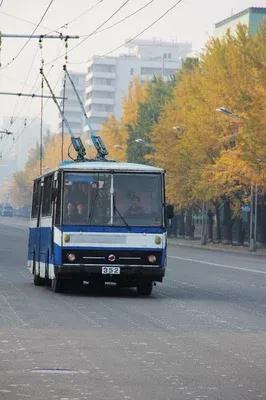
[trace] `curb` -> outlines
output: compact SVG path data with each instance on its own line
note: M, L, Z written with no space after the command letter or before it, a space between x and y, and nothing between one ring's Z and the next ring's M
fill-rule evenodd
M253 257L257 257L266 258L266 253L264 254L259 253L260 250L256 250L259 252L254 252L250 251L247 249L242 247L241 249L235 249L231 247L229 248L221 248L208 245L204 245L198 244L180 242L177 240L173 239L169 238L171 239L167 239L169 245L172 246L194 248L202 250L219 252L233 254L245 255L249 255Z

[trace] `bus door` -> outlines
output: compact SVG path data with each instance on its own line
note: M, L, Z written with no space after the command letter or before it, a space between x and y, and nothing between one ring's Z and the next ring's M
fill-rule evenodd
M31 225L29 241L28 257L30 264L34 269L37 265L37 273L38 271L39 263L39 258L40 236L39 228L40 222L41 200L41 179L34 180L33 193L32 205L31 216Z
M38 223L39 229L39 266L40 276L44 278L48 276L48 270L50 261L52 254L52 197L53 179L54 175L51 174L44 177L42 181L41 205L41 209Z
M40 272L40 233L41 235L40 229L41 213L42 201L43 183L43 179L41 178L38 182L38 200L37 213L36 218L37 216L35 235L35 247L34 251L35 255L35 268L37 269L36 273Z

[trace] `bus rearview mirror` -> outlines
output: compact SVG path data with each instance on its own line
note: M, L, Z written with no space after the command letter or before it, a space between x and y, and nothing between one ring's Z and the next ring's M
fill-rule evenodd
M172 219L174 216L174 206L170 204L167 204L166 207L166 215L167 219Z

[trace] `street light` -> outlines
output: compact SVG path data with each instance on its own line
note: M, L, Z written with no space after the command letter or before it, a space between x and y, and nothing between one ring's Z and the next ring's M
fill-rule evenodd
M178 126L173 126L172 129L174 132L183 133L185 129L184 127Z
M146 144L146 141L144 139L138 138L134 140L136 141L134 142L141 144Z
M221 113L229 117L237 119L241 119L240 118L237 114L234 113L230 110L225 107L218 107L220 108L216 108L216 111Z

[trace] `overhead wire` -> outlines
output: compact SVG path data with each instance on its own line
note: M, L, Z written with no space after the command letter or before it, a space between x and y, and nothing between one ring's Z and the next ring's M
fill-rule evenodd
M112 53L130 43L139 37L160 21L174 9L180 4L181 4L183 0L179 0L176 2L164 12L157 18L139 32L136 34L131 38L125 41L116 47L100 55L100 57L104 57ZM72 62L69 64L84 64L88 63L90 59L87 59L87 60L79 62ZM63 56L60 56L56 59L55 59L51 61L55 61L58 59L62 57ZM82 43L78 43L76 47L80 44ZM98 34L98 30L97 28L97 32ZM70 49L71 50L74 48Z
M26 86L30 76L34 63L36 55L38 51L38 47L37 47L35 52L34 52L33 56L25 81L24 81L20 91L21 93L24 91L25 87ZM20 100L20 97L18 97L18 98L13 109L12 115L11 118L13 124L16 121L17 117L15 117L15 113ZM8 130L10 129L12 124L10 123Z
M17 16L6 12L0 11L0 14L4 15L10 18L16 19L16 20L30 24L36 26L36 22L34 22L30 20L20 17ZM56 30L52 30L52 28L50 27L45 26L47 25L40 24L39 27L43 28L49 31L49 33L55 32L56 33L60 34L62 33Z
M55 0L50 0L49 3L41 17L39 21L34 29L31 33L29 38L28 39L17 53L10 61L1 68L3 69L9 66L18 58L30 41L32 37L37 30L41 24L43 20L48 12L54 1Z
M124 43L101 55L101 57L107 56L108 55L130 43L136 39L152 27L165 17L168 14L181 3L182 3L183 0L179 0L175 3L162 14L160 16L138 33L136 34L131 38L125 41Z
M132 0L126 0L105 20L99 25L91 32L87 35L84 35L82 40L78 43L72 47L70 48L68 52L70 52L74 50L84 43L86 41L92 36L108 22L123 8ZM49 64L56 61L64 56L64 54L62 54L57 57L45 63L45 65Z
M9 131L13 130L12 129L12 126L16 121L18 118L18 116L15 117L15 113L21 98L22 97L18 97L16 101L14 106L13 111L10 118L9 125L6 129ZM36 54L38 50L38 48L37 47L37 51L34 53L29 70L26 78L22 85L21 90L21 92L23 92L28 80L33 67L34 62ZM3 148L8 140L7 135L4 140L1 144L2 146ZM15 140L15 136L13 136L13 141Z
M57 29L63 29L61 28L69 27L69 25L75 22L82 17L91 11L95 8L101 3L105 0L98 0L97 2L88 8L77 16L72 19L61 26Z
M27 97L22 105L21 110L24 109L24 115L28 115L30 111L33 101L34 97ZM40 116L35 116L25 127L25 125L20 129L16 135L16 140L18 140L27 128L29 128L39 117ZM41 85L39 81L39 71L37 72L36 78L32 86L31 87L30 92L34 93L36 89L37 90L41 89ZM14 144L14 141L9 147L2 155L6 155L11 149ZM49 76L51 72L54 67L53 63L49 68L47 72L47 76ZM55 89L56 89L61 76L61 72L60 70L59 76L55 84ZM57 53L61 53L61 49L62 43L60 42L58 47L57 48ZM5 142L0 143L1 144L1 148L4 148L4 145L7 140L7 135L5 138ZM43 110L45 109L49 99L46 99L45 104L44 102ZM19 116L16 118L15 119L19 119ZM43 59L43 55L42 53L42 57ZM27 105L27 109L25 109L26 107Z
M100 33L110 29L122 23L126 20L134 16L149 6L155 1L153 0L149 0L148 2L133 12L129 14L123 18L111 25L96 32L96 33ZM85 60L87 61L77 62L69 62L69 64L77 65L78 64L84 64L88 62L90 60ZM82 37L81 35L80 37Z
M20 114L23 109L24 111L24 115L28 115L30 111L34 96L30 97L27 97L21 105L16 117L15 118L15 113L13 110L13 114L10 120L11 121L12 119L12 123L11 125L14 124L17 119L20 118ZM30 94L41 89L41 86L39 82L39 71L36 76L35 80L33 84L29 90ZM51 65L47 73L48 77L51 71L54 67L54 65ZM5 146L4 145L7 140L7 137L5 137L6 140L4 140L1 144L3 148ZM62 50L57 47L57 51L56 52L58 53ZM24 88L26 87L25 81L23 82ZM63 43L59 43L60 47ZM35 56L37 54L34 54L34 58ZM38 52L38 48L37 46L37 50ZM28 76L30 73L29 71ZM43 59L43 54L42 57ZM10 125L9 127L10 130Z
M146 8L155 1L153 0L149 0L147 3L140 7L138 9L131 13L126 16L113 24L96 32L99 33L100 33L110 29L122 23L133 16L137 14Z
M33 123L39 119L39 113L37 116L33 117L29 123L28 123L26 127L21 128L17 135L16 140L18 140L25 131L27 129L31 126L32 126ZM56 90L61 79L62 74L61 70L57 78L54 88L54 90ZM46 99L43 106L43 111L45 110L48 103L50 99ZM7 150L3 152L2 155L3 156L7 155L11 149L10 147L9 149L5 149ZM11 144L11 148L12 146L14 144Z

